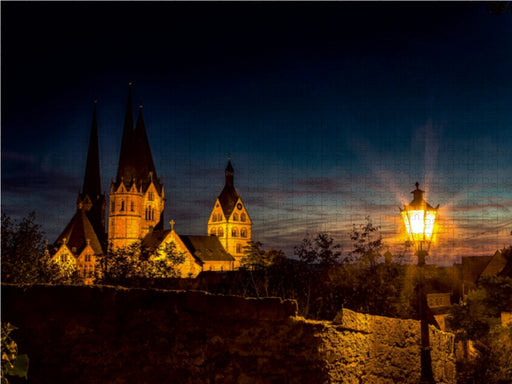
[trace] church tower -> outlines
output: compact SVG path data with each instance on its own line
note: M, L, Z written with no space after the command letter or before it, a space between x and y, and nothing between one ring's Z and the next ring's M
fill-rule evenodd
M115 248L128 246L154 230L163 229L164 199L164 188L162 182L158 179L151 152L145 126L141 104L135 127L133 121L133 104L130 84L118 168L116 179L112 181L109 196L109 224L108 237L109 245Z
M244 248L252 238L252 222L241 198L234 186L234 170L229 158L225 173L225 185L221 193L216 200L207 225L208 235L218 237L225 250L235 258L235 268L240 267L241 260L245 257L244 252Z
M84 210L98 237L102 244L106 237L105 226L105 197L101 192L100 164L99 157L98 131L97 116L97 100L94 100L94 106L92 124L84 179L83 188L77 199L77 209L82 209Z

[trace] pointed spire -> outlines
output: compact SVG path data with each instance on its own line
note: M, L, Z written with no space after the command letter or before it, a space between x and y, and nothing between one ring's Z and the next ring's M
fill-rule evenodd
M92 124L90 136L86 167L82 195L88 195L92 201L95 201L97 197L101 195L101 183L100 172L99 153L98 136L97 113L97 98L94 102L94 106Z
M157 187L159 187L159 183L156 170L153 159L146 130L142 109L142 103L139 107L139 113L137 119L134 135L134 148L137 158L135 166L137 171L137 179L143 180L145 182L153 181Z
M234 169L231 163L230 159L228 159L228 163L225 170L225 185L221 193L218 198L224 213L228 218L232 212L239 197L239 195L234 186Z
M225 185L227 186L234 187L234 170L233 168L229 156L228 161L228 163L225 170Z
M122 138L120 155L117 174L117 182L120 183L123 177L128 182L130 182L133 175L133 170L130 164L130 159L132 155L133 139L134 128L133 117L132 85L130 81L129 87L126 111L125 116L123 134Z

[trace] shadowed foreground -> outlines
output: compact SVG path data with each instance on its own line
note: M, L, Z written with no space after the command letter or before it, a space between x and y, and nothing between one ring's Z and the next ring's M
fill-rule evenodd
M341 311L333 322L310 321L297 316L296 302L277 298L253 299L196 292L130 289L101 286L44 286L20 287L2 284L2 321L9 321L19 328L13 336L18 343L20 353L27 353L30 359L29 383L63 382L84 383L306 383L417 383L420 375L419 322L359 314L348 310ZM455 360L453 352L453 335L431 328L432 358L434 375L438 383L455 383Z

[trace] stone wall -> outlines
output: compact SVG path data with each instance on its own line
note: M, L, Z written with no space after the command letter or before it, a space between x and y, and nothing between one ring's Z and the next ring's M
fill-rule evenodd
M18 287L2 284L2 321L8 321L20 328L13 334L21 353L27 353L30 359L29 383L254 383L417 383L419 378L419 322L364 315L343 309L333 322L310 321L297 316L296 302L277 298L249 299L198 292L128 289L110 287L46 286ZM432 356L434 373L438 383L455 383L455 361L453 353L453 335L431 329Z

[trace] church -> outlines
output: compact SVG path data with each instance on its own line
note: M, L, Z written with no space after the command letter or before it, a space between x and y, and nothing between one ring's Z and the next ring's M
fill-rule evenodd
M152 157L141 105L135 123L132 96L132 87L130 82L116 178L112 180L107 200L101 189L97 112L97 104L95 100L82 192L78 195L75 214L54 243L51 259L64 268L76 269L80 277L87 283L91 283L95 272L97 258L109 249L126 247L138 241L145 247L154 252L166 244L173 243L177 252L183 253L187 259L178 267L181 277L194 277L203 271L227 271L239 268L244 254L244 247L252 240L252 222L244 204L234 185L234 169L229 158L225 171L225 185L215 201L206 223L206 235L187 235L175 233L173 220L170 229L164 229L165 192L163 180L159 178Z

